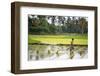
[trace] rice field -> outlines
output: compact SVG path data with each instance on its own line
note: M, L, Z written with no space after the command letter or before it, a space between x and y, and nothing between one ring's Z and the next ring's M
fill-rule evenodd
M88 47L88 38L86 34L80 35L82 34L68 34L64 35L28 35L28 59L29 61L34 60L61 60L66 59L64 60L69 59L83 59L89 57L87 56L88 54L88 49L87 51ZM73 37L74 41L73 42L74 47L73 45L73 49L72 51L70 45ZM62 44L64 45L61 45Z
M71 52L70 50L70 46L62 45L64 46L52 45L29 45L29 46L28 50L29 48L28 52L29 50L28 55L28 59L29 61L36 60L61 60L76 59L84 59L88 57L88 53L87 46L74 46L74 48Z
M80 35L76 34L72 35L68 34L69 35L29 35L28 38L28 42L29 44L33 43L37 43L48 44L70 44L72 39L73 37L74 39L74 44L77 45L87 45L88 43L88 38L86 34L82 35L78 34Z

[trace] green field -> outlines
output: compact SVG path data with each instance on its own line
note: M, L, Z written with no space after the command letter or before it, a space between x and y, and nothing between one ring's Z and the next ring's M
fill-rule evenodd
M28 35L28 42L29 44L33 43L37 43L50 44L70 44L72 39L73 37L74 39L74 44L77 45L87 45L88 43L88 38L86 34L80 35L82 34L69 34L67 35Z

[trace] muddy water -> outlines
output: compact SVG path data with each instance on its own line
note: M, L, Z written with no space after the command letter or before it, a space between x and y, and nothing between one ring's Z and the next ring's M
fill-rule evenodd
M88 58L88 46L74 46L74 49L72 50L70 50L70 46L60 45L39 45L33 44L35 45L29 45L28 48L28 59L29 61L36 60L60 60L75 59L81 59Z

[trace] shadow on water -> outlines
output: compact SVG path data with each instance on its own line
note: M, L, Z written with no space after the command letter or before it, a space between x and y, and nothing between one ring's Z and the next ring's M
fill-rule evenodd
M71 59L83 59L89 57L87 55L88 51L88 49L87 51L88 46L74 46L72 49L69 45L65 46L67 45L45 45L47 44L43 45L36 44L32 45L28 45L28 59L29 61L34 60L61 60L66 59L64 60Z

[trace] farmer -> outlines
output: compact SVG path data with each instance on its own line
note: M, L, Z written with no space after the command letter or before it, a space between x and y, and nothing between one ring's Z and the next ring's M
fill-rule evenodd
M70 58L71 60L74 56L74 50L73 52L74 47L73 42L74 42L74 38L73 37L70 45Z

